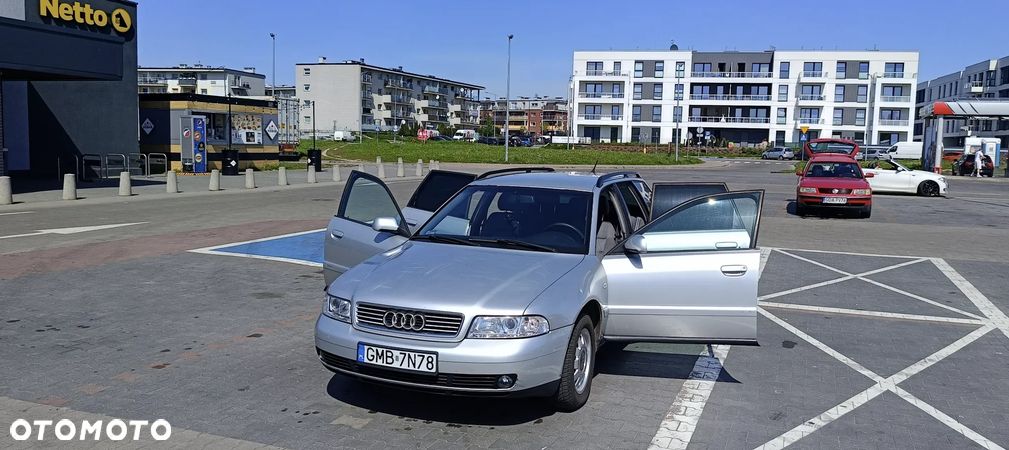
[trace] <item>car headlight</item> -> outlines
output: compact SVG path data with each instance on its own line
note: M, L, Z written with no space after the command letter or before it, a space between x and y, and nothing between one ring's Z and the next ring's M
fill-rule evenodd
M855 195L871 195L871 189L853 189L852 194Z
M351 322L351 301L338 297L326 294L325 304L322 312L327 316L343 322Z
M812 187L800 187L799 190L800 193L814 194L817 193L817 189Z
M947 181L945 177L940 177L939 176L938 181L943 184L947 184Z
M549 332L549 325L547 319L541 316L531 315L527 316L481 316L475 317L468 333L468 338L494 339L523 338L537 336Z

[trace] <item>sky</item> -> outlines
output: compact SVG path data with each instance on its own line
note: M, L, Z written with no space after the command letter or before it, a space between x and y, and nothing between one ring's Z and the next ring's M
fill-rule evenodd
M757 51L770 49L916 50L920 51L919 81L946 74L982 60L1009 55L1009 33L1002 22L1009 12L1006 0L975 0L969 8L945 1L836 0L832 1L752 0L679 1L593 0L426 1L262 0L138 0L139 65L146 66L172 66L182 63L240 68L253 66L271 82L271 32L276 34L276 84L293 84L296 63L313 62L323 55L331 61L365 58L365 62L485 86L484 96L505 96L508 34L514 34L511 50L511 97L536 95L565 96L574 50L667 49L674 39L681 50L718 51L726 50ZM994 21L987 21L978 12L997 13Z

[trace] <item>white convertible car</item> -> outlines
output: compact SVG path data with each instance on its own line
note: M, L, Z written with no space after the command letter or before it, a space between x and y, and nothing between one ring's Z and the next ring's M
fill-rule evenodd
M892 160L882 159L874 162L872 167L863 169L864 174L873 173L873 177L867 179L874 192L885 193L885 192L914 193L923 196L944 196L947 192L948 184L944 176L927 171L917 170L911 170Z

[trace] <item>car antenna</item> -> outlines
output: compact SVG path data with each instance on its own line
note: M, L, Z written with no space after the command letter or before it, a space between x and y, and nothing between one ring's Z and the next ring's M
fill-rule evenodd
M596 174L595 169L596 171L596 167L598 164L598 159L597 159L594 164L592 168L591 172L594 176Z

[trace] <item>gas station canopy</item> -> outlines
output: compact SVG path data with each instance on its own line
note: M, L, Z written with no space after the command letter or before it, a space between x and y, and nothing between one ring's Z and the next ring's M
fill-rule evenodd
M919 116L923 118L942 116L948 118L1005 118L1009 117L1009 101L993 101L989 99L987 100L969 100L947 101L939 101L928 104L921 108Z

